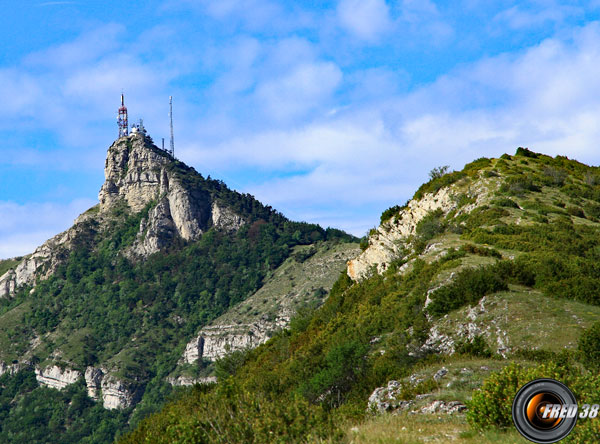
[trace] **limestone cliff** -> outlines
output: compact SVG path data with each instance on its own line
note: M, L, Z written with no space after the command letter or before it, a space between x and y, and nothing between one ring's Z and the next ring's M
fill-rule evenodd
M53 365L43 369L36 368L35 371L37 381L42 385L60 390L69 385L74 383L82 376L80 372L66 368L61 368L56 365Z
M427 215L437 210L441 210L446 215L456 209L455 217L471 211L475 208L491 200L492 192L496 190L499 184L494 178L481 178L473 184L468 185L461 181L447 187L443 187L434 193L426 193L422 198L410 200L406 206L388 220L382 223L369 237L369 245L358 257L348 262L347 273L354 280L359 280L365 277L373 270L379 273L383 272L393 260L401 258L403 254L409 251L411 238L415 233L417 225ZM473 202L458 209L459 198L463 195L471 198Z
M105 166L105 174L106 180L99 193L100 207L101 213L107 213L125 203L132 213L138 213L149 207L148 215L142 220L137 238L133 246L127 252L130 257L146 257L167 247L176 236L188 241L196 240L211 226L230 231L238 229L245 221L243 217L214 200L208 192L199 187L186 187L173 167L175 160L167 153L154 147L142 134L138 133L126 138L119 139L109 148Z
M9 270L0 277L0 298L11 296L15 292L17 288L26 285L34 286L37 279L45 279L53 273L81 234L89 229L90 222L93 218L93 211L88 211L77 218L71 228L55 236L36 249L32 254L25 256L17 266Z

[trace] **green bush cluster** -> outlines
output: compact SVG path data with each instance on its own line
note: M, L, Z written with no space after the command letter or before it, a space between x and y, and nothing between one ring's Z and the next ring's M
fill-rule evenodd
M433 315L440 316L465 305L474 303L487 294L508 290L508 285L498 274L498 267L493 266L468 269L462 271L457 274L451 283L436 290L430 296L431 302L427 308L428 312Z
M600 322L597 322L583 332L578 342L578 349L581 361L592 371L597 372L600 370Z
M460 250L461 250L468 254L472 254L485 257L489 257L502 258L501 253L496 250L492 248L481 246L476 245L468 243L461 246Z
M306 443L315 442L325 438L339 440L343 435L332 415L328 415L321 407L312 405L300 397L272 398L260 393L248 391L231 379L224 381L216 387L196 386L179 400L166 405L160 414L152 415L141 422L137 429L119 440L118 444L153 444L228 443L234 444L271 443Z
M414 248L417 251L422 251L427 244L427 242L437 235L443 233L447 224L444 219L442 210L439 209L430 213L424 217L417 223L415 231Z
M395 205L387 209L381 214L380 219L380 224L384 223L390 219L395 215L399 213L400 210L404 208L399 205Z
M441 176L436 175L428 182L422 185L417 191L413 197L413 199L420 199L427 193L435 193L442 188L450 185L465 177L467 177L467 173L460 171L453 171L455 172L448 173Z
M499 192L507 194L511 196L522 196L529 192L537 192L541 191L540 186L536 184L531 176L526 174L520 174L517 176L511 175L506 178L503 182L499 189Z
M496 198L491 201L490 204L494 206L502 207L515 208L519 208L519 205L511 199L506 197L499 197L501 198Z
M493 356L493 352L482 335L476 335L471 341L467 340L458 341L455 345L455 353L469 356L489 358Z

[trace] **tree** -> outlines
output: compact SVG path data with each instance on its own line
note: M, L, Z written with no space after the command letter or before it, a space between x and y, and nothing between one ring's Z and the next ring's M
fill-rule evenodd
M448 171L450 167L447 165L444 166L436 167L432 169L429 173L430 180L434 180L440 178L445 175Z

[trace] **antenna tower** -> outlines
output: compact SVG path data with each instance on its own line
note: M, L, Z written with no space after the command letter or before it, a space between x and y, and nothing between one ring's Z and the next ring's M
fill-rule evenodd
M173 124L172 103L172 96L170 96L170 109L169 113L170 121L170 152L173 157L174 157L174 139Z
M128 116L127 109L124 104L124 96L125 95L121 94L121 106L118 111L118 116L117 120L119 131L119 138L124 137L128 135Z

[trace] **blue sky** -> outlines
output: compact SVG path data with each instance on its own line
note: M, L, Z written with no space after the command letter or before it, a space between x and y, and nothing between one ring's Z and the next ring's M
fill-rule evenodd
M176 155L205 175L219 178L240 191L249 192L293 218L333 226L361 235L378 223L379 214L390 205L405 203L433 167L447 164L457 169L475 158L513 152L519 145L550 154L562 154L592 164L600 164L600 22L600 0L585 2L570 1L390 0L288 1L259 0L75 1L23 1L4 7L0 20L0 96L0 136L0 258L25 254L56 233L69 227L78 214L96 203L102 181L105 151L117 135L116 118L120 92L124 90L131 120L142 118L155 142L168 135L168 96L174 96Z

